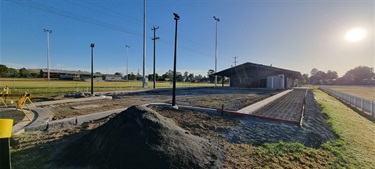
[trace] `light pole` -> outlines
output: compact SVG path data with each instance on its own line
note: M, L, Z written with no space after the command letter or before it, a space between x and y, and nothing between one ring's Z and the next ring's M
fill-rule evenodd
M175 30L175 39L174 56L174 64L173 79L173 83L172 100L172 107L176 107L177 109L176 104L175 98L176 96L176 65L177 55L176 57L177 53L177 35L178 21L180 18L178 14L174 13L173 12L174 16L174 20L176 21Z
M126 80L130 80L128 78L128 48L130 48L130 46L128 45L124 46L126 47Z
M143 88L147 88L149 86L146 83L145 70L146 72L146 0L144 0L144 21L143 25L144 29L143 30L143 77L142 82L143 80L142 86Z
M215 16L212 17L215 19L216 23L216 31L215 35L216 33L215 48L215 74L217 71L217 55L218 51L217 46L217 23L220 22L220 19ZM215 88L217 85L217 75L215 75Z
M93 49L95 44L93 43L90 44L91 50L91 93L93 96Z
M45 30L43 31L47 33L47 73L48 85L49 87L50 73L50 39L49 37L51 36L49 36L52 32L52 30L47 29L43 29Z
M154 42L154 55L153 70L153 89L157 88L156 87L156 75L155 71L156 65L156 40L161 39L158 37L156 37L156 31L159 27L160 26L156 27L154 25L152 29L154 32L154 38L152 39Z

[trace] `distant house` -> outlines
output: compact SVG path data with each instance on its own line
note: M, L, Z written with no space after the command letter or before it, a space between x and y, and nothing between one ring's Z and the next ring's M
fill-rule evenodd
M103 80L108 81L122 81L123 80L121 75L107 74L105 74L101 77L103 77Z
M225 77L230 77L230 87L240 87L257 88L278 89L284 89L293 87L298 85L298 79L303 79L302 74L299 72L265 65L247 62L243 64L230 68L224 70L213 74L214 75Z
M50 78L55 78L63 80L76 80L78 79L87 81L91 80L91 72L83 71L78 71L62 70L50 69ZM41 69L40 71L41 77L46 78L48 77L48 70L46 69ZM98 73L94 73L96 74L93 74L94 81L101 81L102 79L102 75Z

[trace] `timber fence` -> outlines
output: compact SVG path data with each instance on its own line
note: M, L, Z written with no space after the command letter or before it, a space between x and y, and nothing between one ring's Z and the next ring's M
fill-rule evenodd
M375 104L373 100L369 100L359 97L337 91L325 86L321 86L318 88L330 95L350 105L362 111L363 112L367 113L373 117L374 119L375 117Z

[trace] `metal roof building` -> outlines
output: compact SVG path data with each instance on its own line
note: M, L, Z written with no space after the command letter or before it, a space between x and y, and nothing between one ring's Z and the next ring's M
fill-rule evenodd
M298 79L303 79L301 72L296 71L259 64L249 62L230 68L221 71L212 75L216 75L224 77L230 77L230 87L242 87L257 88L280 89L284 89L296 86L298 83Z

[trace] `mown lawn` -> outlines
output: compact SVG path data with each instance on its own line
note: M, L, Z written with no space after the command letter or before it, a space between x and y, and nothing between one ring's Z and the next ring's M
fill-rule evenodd
M12 93L22 93L27 92L32 94L32 97L47 97L59 95L68 93L73 92L91 92L91 82L81 81L72 81L50 79L52 80L48 81L47 79L37 78L0 78L0 89L4 88L6 85L10 88ZM112 91L133 90L138 90L145 89L142 86L142 81L134 81L112 82L106 82L94 82L94 92ZM175 85L178 87L195 87L214 86L214 84L206 83L197 83L183 82L179 82ZM172 82L156 82L156 88L172 88ZM148 89L153 89L153 83L151 80L148 84Z
M368 100L375 100L375 86L326 86L334 90L344 93L350 94L356 96L361 97Z

